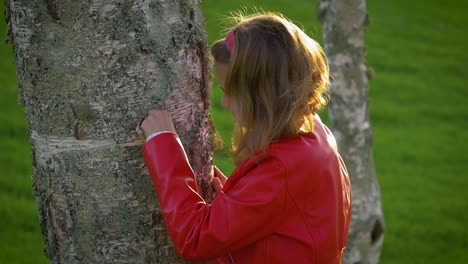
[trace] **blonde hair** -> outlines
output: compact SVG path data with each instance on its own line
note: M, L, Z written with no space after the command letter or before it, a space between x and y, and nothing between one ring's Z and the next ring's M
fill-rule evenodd
M236 122L232 140L231 155L237 164L250 157L266 150L272 141L282 138L291 138L297 136L300 131L313 132L314 114L325 106L328 100L329 76L329 68L323 50L317 42L309 37L298 27L282 16L274 13L263 13L246 17L242 16L236 17L238 24L233 29L235 33L234 47L232 54L228 51L224 39L216 42L211 49L215 62L229 65L225 83L225 92L231 101L232 109Z

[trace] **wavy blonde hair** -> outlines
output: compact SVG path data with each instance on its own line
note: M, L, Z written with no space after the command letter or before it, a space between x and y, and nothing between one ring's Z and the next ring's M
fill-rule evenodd
M232 109L236 122L232 139L231 154L234 160L238 164L251 156L266 150L272 141L282 138L291 138L297 136L300 131L307 132L313 132L314 124L314 114L325 106L328 100L328 90L330 86L329 75L329 67L322 48L317 42L309 37L298 27L281 15L267 12L267 13L235 17L237 24L233 29L235 33L235 42L232 54L227 50L224 39L216 42L211 49L215 62L229 65L225 83L225 92L231 101Z

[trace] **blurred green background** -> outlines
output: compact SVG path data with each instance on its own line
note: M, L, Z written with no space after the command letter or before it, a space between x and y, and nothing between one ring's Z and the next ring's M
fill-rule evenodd
M374 143L375 164L381 188L386 225L385 241L380 263L468 263L468 164L467 144L468 140L468 89L467 85L468 65L468 3L464 0L371 0L367 3L371 21L366 37L369 65L376 73L370 84L370 114L375 136ZM47 263L42 251L43 243L39 226L37 209L31 187L32 166L26 121L22 110L17 103L17 86L11 45L0 44L0 263ZM210 43L222 37L222 18L230 12L243 6L281 12L298 24L302 25L308 34L321 41L321 28L315 16L317 1L291 0L221 1L204 0L202 4L206 19L206 28ZM220 91L215 81L213 87L213 118L227 146L232 126L232 116L220 107ZM229 174L233 166L223 151L218 151L215 156L217 165ZM5 35L5 25L3 17L3 1L0 1L0 39Z

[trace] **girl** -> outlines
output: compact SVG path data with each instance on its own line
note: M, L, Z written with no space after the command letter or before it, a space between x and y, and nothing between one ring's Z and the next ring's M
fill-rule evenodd
M351 190L346 168L338 153L334 137L316 114L326 104L325 93L329 86L329 71L325 56L320 46L296 26L284 18L274 14L269 13L242 18L225 39L215 43L212 49L217 76L224 92L222 105L231 111L235 120L232 154L237 167L228 179L215 168L215 177L213 184L217 192L212 204L208 204L198 195L193 173L180 144L169 114L162 111L151 111L140 127L147 139L143 149L144 158L157 194L169 234L177 250L184 259L198 261L215 259L216 263L308 263L333 264L341 263L347 239L351 210Z

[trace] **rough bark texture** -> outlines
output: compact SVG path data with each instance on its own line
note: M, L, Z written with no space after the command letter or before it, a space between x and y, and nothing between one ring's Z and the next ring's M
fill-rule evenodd
M209 110L209 91L211 69L199 0L93 0L85 1L63 0L6 0L6 6L12 29L19 89L20 104L24 106L30 131L34 168L33 182L45 244L45 252L52 263L181 263L169 240L141 154L141 146L134 128L149 109L168 109L172 114L178 131L194 169L201 190L206 194L211 191L208 184L212 176Z
M368 111L368 81L369 75L365 55L364 32L368 22L365 0L321 0L318 9L318 17L323 22L324 42L325 50L329 60L332 77L331 99L328 110L332 130L337 139L340 151L347 165L351 179L353 199L351 228L344 263L349 264L362 263L378 263L383 242L384 222L380 199L380 191L375 173L372 149L372 133Z

